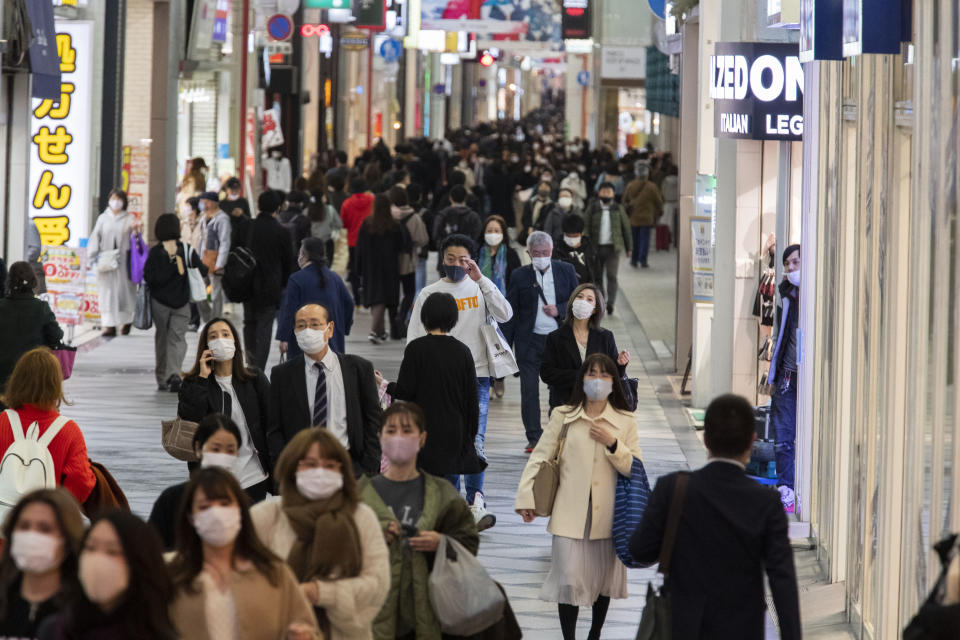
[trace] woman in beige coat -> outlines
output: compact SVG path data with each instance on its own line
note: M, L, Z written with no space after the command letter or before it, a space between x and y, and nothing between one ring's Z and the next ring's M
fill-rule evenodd
M593 354L585 358L569 405L557 408L522 473L514 508L528 524L535 519L533 485L539 466L554 455L566 430L560 457L560 481L547 530L553 535L551 568L540 593L540 599L558 602L563 640L574 640L579 606L592 606L593 612L589 640L599 640L610 598L627 598L626 568L617 558L612 539L612 529L617 473L629 476L634 457L640 458L636 420L628 409L615 363L605 354Z
M287 562L300 582L302 591L315 608L325 637L335 640L371 640L373 622L385 602L390 586L389 552L375 511L360 500L349 453L327 429L312 428L300 431L286 446L276 464L275 474L281 495L257 504L251 512L253 523L259 537L268 548Z

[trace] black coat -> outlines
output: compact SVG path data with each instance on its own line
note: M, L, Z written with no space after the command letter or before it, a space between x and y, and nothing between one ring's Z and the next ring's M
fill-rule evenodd
M540 378L549 386L549 405L551 409L568 403L574 386L577 382L582 361L571 324L565 324L547 336L541 363ZM590 355L596 353L606 354L616 363L618 356L617 346L612 332L602 328L590 328L588 335L586 354ZM618 369L622 378L625 368L618 364Z
M439 476L478 473L486 466L479 461L474 443L478 428L479 412L475 363L469 348L452 336L427 335L411 341L406 347L397 380L388 386L388 393L396 399L414 402L423 410L428 437L418 456L418 466L429 473Z
M517 341L524 340L534 332L538 311L544 304L540 291L539 282L532 265L525 265L513 273L507 290L506 297L514 311L510 322L500 325L509 344L513 344ZM576 272L570 264L552 259L551 266L553 273L555 302L558 312L557 323L563 323L570 295L578 285Z
M239 247L246 247L247 245L251 227L253 222L249 215L230 216L231 232L231 249Z
M169 255L160 242L150 249L144 268L144 280L149 287L152 299L165 306L175 309L179 309L190 302L190 295L189 282L187 273L180 274L175 260L171 261ZM199 269L202 275L206 275L208 271L195 249L191 253L190 263L186 263L184 243L177 241L177 254L184 262L184 268L194 267Z
M234 209L239 208L243 211L242 217L249 221L251 217L251 211L249 202L245 197L241 197L236 200L232 201L226 198L219 202L219 208L234 219L232 213Z
M370 230L372 219L368 218L362 225L358 234L357 244L359 272L362 282L362 290L363 304L368 307L378 304L393 306L399 305L400 276L399 271L399 256L410 251L410 237L404 225L397 224L393 229L376 234Z
M575 268L580 284L595 282L600 275L597 263L596 252L590 238L582 235L580 248L570 248L562 239L554 247L553 258L570 264Z
M299 208L291 208L279 212L276 219L287 232L293 254L296 255L299 253L302 241L311 236L311 225L310 221Z
M232 381L233 387L242 409L250 433L253 446L263 469L268 475L272 477L272 468L267 441L267 430L270 423L270 383L261 371L252 368L254 378L244 381L239 379L235 372ZM216 413L221 413L229 417L232 411L232 397L220 388L214 373L212 373L205 379L199 376L186 376L179 391L178 416L183 419L198 422L208 415Z
M249 303L255 307L279 307L283 290L290 275L294 270L294 256L288 234L281 224L272 215L260 214L252 223L247 243L247 247L253 254L257 262L253 283L253 296Z
M177 518L181 501L188 483L184 482L166 488L157 499L152 508L148 521L153 526L160 536L165 551L174 550L176 542L176 534Z
M713 462L691 474L672 557L672 565L665 586L672 605L672 637L676 640L698 640L702 638L735 638L745 640L763 640L765 603L763 573L767 575L777 612L782 640L798 640L801 636L797 581L792 550L788 537L788 522L777 491L751 480L742 469L728 462ZM630 553L637 562L653 563L658 560L677 477L675 473L661 477L654 489L640 525L631 538Z
M39 346L56 347L63 339L63 332L47 302L36 298L30 293L13 295L0 299L0 391L4 388L8 379L20 357L29 350Z
M381 453L378 434L381 418L379 399L372 363L358 356L337 354L343 378L345 397L349 448L356 475L380 473ZM301 430L312 426L312 407L308 407L304 356L301 355L273 368L271 373L272 411L267 435L271 460L275 463L286 444Z
M475 210L462 204L453 204L440 211L434 220L431 232L431 236L438 250L448 235L457 234L464 235L476 242L482 234L482 220Z

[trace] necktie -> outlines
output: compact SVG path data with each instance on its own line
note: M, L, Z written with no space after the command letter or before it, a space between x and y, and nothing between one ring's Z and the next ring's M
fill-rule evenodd
M319 427L327 427L328 409L326 378L325 371L322 363L315 363L318 374L314 404L312 418L313 416L312 426Z

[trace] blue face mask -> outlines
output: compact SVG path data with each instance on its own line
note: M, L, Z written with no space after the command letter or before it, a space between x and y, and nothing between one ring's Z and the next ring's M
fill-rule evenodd
M447 278L454 282L459 282L465 277L466 273L465 269L458 265L448 265L444 264L443 267Z

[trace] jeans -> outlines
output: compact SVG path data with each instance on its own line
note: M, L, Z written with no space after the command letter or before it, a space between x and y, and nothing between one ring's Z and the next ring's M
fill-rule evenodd
M529 337L516 342L516 359L519 367L521 387L521 415L528 443L533 446L538 442L542 434L540 401L539 397L540 367L545 346L546 336L532 333Z
M477 387L479 402L479 419L475 445L479 454L483 452L489 407L490 377L477 377ZM465 474L466 494L466 501L472 505L478 492L483 496L484 471L476 474ZM460 486L460 475L451 475L446 477L459 492Z
M776 385L776 389L772 398L770 416L773 428L775 440L775 453L777 473L777 485L794 489L795 463L796 416L797 393L796 384L797 372L789 371L782 371Z
M427 275L427 262L426 258L419 258L415 274L415 298L426 285Z
M597 251L597 266L595 282L605 297L608 307L612 307L616 300L618 289L618 281L617 277L619 265L619 260L620 254L614 245L600 245ZM606 276L606 283L604 283L604 273Z
M412 309L415 300L416 292L416 272L411 273L400 276L400 280L403 296L397 317L397 328L400 333L405 335L407 325L409 320L408 316Z
M647 264L651 231L652 227L642 226L632 226L632 235L633 247L631 259L631 265L635 267L639 264L646 266Z
M269 352L272 341L274 319L278 308L274 306L259 307L249 303L244 303L243 334L247 364L264 371L269 356Z
M180 377L187 348L185 336L189 319L189 304L178 308L169 307L153 299L151 305L154 324L156 328L155 339L156 377L158 384L163 384L173 375Z

